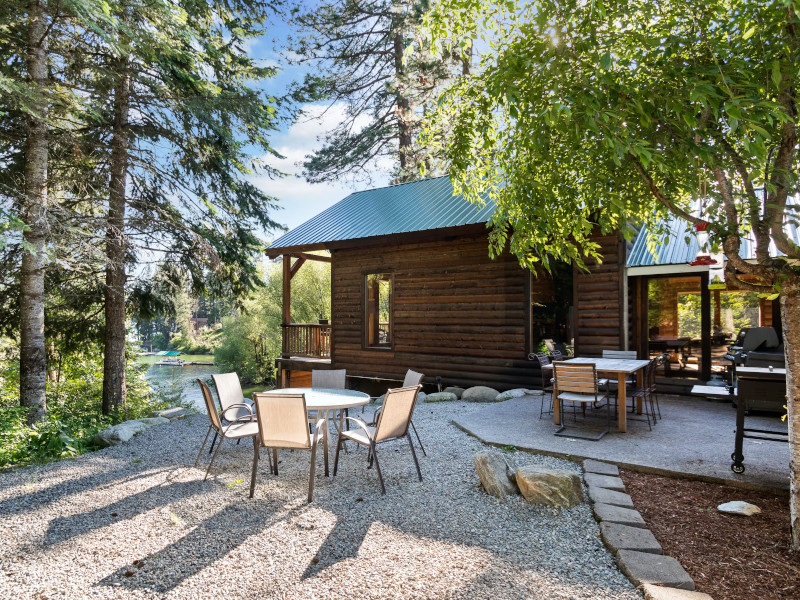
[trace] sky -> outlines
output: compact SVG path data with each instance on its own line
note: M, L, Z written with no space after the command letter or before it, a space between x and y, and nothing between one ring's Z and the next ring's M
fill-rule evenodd
M279 199L280 209L272 215L272 219L291 230L356 190L386 185L389 180L388 173L376 173L371 184L353 184L345 181L325 184L311 184L302 177L302 162L306 156L322 145L318 138L332 128L344 117L344 105L337 105L325 110L329 106L322 104L309 104L304 107L308 115L289 125L272 135L272 145L285 159L268 158L269 165L288 175L280 180L267 177L253 177L252 181L264 192ZM276 95L283 95L292 81L300 81L309 70L305 67L288 64L278 51L290 33L285 23L276 22L272 35L250 42L248 53L268 65L276 66L281 70L277 77L264 82L264 89ZM271 241L283 233L282 231L268 232L266 238Z

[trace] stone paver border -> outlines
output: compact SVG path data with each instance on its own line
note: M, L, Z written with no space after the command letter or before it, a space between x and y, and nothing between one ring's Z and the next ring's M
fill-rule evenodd
M647 599L658 600L712 600L711 596L693 591L695 587L694 581L675 558L663 555L660 545L645 524L641 514L634 509L632 499L624 491L625 487L616 465L588 459L583 462L586 481L593 506L595 518L600 522L603 542L615 555L620 569L635 585L640 586Z

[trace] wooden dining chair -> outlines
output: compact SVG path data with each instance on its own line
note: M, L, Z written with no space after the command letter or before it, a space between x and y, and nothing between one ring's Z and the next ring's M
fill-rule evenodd
M554 362L556 399L559 403L561 419L561 425L553 435L559 436L597 441L610 431L611 415L610 404L607 397L607 391L602 390L598 384L596 366L590 363ZM564 410L564 403L569 402L584 407L597 404L600 400L606 400L607 424L606 429L597 436L586 436L574 434L563 433L566 428Z

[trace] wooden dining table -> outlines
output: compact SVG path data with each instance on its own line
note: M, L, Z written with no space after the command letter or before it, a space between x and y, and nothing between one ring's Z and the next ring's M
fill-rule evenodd
M263 393L290 394L301 394L305 396L306 407L307 411L317 411L323 430L324 460L325 476L329 476L328 455L328 421L337 419L337 410L339 423L336 431L340 431L344 424L344 410L368 404L370 399L369 394L353 390L326 388L285 388L269 390Z
M649 360L583 357L582 357L575 357L562 362L585 364L594 364L599 377L617 379L618 415L618 431L627 432L626 405L626 383L629 376L635 374L637 386L641 388L644 368L649 364ZM553 393L553 408L554 424L561 425L560 404L557 400L558 396L557 383L555 381ZM641 400L637 406L637 412L641 413ZM546 365L542 368L553 369L553 365Z

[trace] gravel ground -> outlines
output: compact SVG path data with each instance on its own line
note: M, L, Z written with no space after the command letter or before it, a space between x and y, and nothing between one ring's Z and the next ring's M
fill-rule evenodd
M124 445L47 466L26 468L0 476L0 598L298 598L396 599L401 598L633 599L642 597L615 567L613 558L602 544L588 503L569 510L527 505L520 497L500 501L481 492L471 454L485 447L450 424L451 416L484 408L478 404L456 403L418 405L414 419L429 456L420 458L424 481L419 483L406 442L385 444L379 451L388 493L381 497L375 472L366 470L366 452L362 448L341 456L338 477L325 479L320 455L314 503L305 504L310 452L281 452L280 476L271 477L263 450L254 500L247 498L253 446L247 441L222 448L209 481L202 482L203 471L191 468L208 421L200 414L146 431ZM537 463L577 471L578 465L549 457L518 453L509 456L519 464Z

